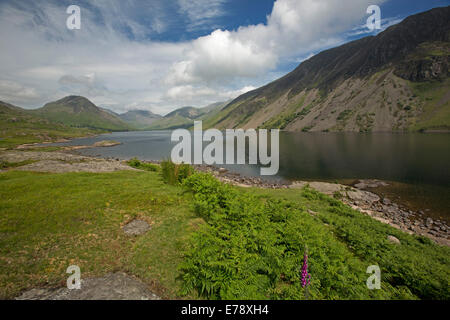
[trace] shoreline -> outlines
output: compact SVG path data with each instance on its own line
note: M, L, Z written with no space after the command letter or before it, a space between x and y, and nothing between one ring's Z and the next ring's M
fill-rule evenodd
M245 188L253 187L258 188L284 189L301 188L307 185L317 191L333 197L337 198L345 204L358 211L368 215L381 222L392 226L410 234L415 234L427 237L431 239L435 242L442 245L450 246L450 228L446 222L440 219L434 219L430 217L422 210L414 211L381 195L368 191L368 187L374 188L388 184L387 182L376 180L361 180L355 179L358 183L353 186L344 184L315 181L300 181L275 180L271 181L262 179L258 177L245 176L220 167L209 165L193 165L195 169L202 172L208 172L212 174L222 182ZM80 156L79 149L98 147L107 147L120 144L112 141L101 141L99 145L62 147L58 152ZM123 165L124 161L116 158L86 156L82 157L97 161L102 159L107 162L112 160ZM17 150L26 151L26 146L18 146ZM149 163L159 164L162 161L142 161ZM30 149L40 149L33 144Z
M443 245L450 246L450 228L445 221L428 217L424 211L414 211L385 197L381 197L374 193L366 190L368 186L375 187L383 186L389 183L375 179L365 180L357 180L360 182L354 187L347 185L336 183L313 181L294 181L268 182L258 178L243 176L237 173L230 173L227 169L206 165L196 165L195 168L200 171L211 173L223 182L232 184L241 187L250 187L280 189L296 189L308 186L316 190L329 196L336 197L345 204L358 211L368 215L381 222L392 226L407 233L428 237L437 243Z
M343 184L317 181L301 181L303 180L291 181L284 180L276 181L269 181L256 177L252 177L244 176L238 173L231 172L226 169L211 165L193 165L196 170L203 172L211 173L222 182L227 183L240 187L248 188L252 187L259 188L282 189L297 189L305 187L307 185L317 191L336 198L353 209L370 216L374 219L410 234L414 234L426 237L441 245L450 246L450 228L445 220L431 218L422 210L418 211L414 211L385 197L380 196L372 192L367 191L368 187L376 187L388 185L388 182L374 179L354 179L360 182L355 187ZM149 163L160 164L161 161L142 161Z

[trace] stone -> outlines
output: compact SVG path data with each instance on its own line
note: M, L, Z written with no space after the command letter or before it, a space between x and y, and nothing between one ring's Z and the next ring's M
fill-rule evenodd
M383 200L383 204L387 205L391 204L391 202L388 198L384 198Z
M364 189L368 186L364 183L361 182L354 185L354 187L358 189Z
M104 141L99 141L94 143L92 146L95 147L109 147L119 145L122 143L116 141L102 140Z
M227 172L228 170L222 167L220 168L219 169L219 173L223 174Z
M401 243L399 239L394 236L390 235L388 235L387 238L387 240L391 242L392 243L396 244L400 244Z
M149 290L146 285L137 279L121 272L111 273L99 278L89 278L85 279L81 278L81 288L79 289L57 288L50 289L46 288L36 288L27 291L15 299L18 300L160 300L160 298Z
M135 219L127 224L122 228L125 233L129 235L141 235L145 233L149 230L150 230L150 226L147 222L143 220Z

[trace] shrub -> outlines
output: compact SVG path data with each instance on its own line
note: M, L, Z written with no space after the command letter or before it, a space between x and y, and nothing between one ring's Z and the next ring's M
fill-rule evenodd
M183 186L193 192L195 210L206 221L192 236L183 262L179 267L182 274L184 295L195 290L202 297L212 299L415 299L448 299L449 249L428 243L383 224L346 206L339 201L308 188L302 190L299 201L276 199L270 196L258 196L252 191L244 191L222 183L208 173L195 173L184 180ZM382 267L383 280L381 290L368 290L366 286L367 275L366 268L375 263ZM301 266L306 246L308 250L309 271L311 275L311 282L307 292L301 285ZM313 204L321 205L317 215L312 216L305 210ZM401 240L401 245L395 245L386 240L386 234L392 234Z
M158 171L158 166L154 164L141 162L141 161L136 158L134 158L127 161L127 163L128 165L134 168L142 170L151 171Z
M165 183L175 185L180 184L188 177L194 173L193 167L187 164L176 164L170 160L166 160L161 163L162 175L163 180Z

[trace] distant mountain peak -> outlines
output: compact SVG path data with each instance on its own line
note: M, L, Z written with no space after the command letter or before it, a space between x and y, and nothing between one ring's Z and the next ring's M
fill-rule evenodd
M71 126L103 129L110 130L128 130L129 126L113 113L105 111L97 106L88 99L82 96L71 95L55 101L46 104L41 108L36 110L36 113L50 120Z

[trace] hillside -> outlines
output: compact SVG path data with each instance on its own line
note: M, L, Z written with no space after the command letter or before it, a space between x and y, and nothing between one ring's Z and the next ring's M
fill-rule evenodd
M57 101L48 103L43 107L33 111L36 115L58 123L73 127L82 127L100 129L115 131L127 130L131 128L131 127L116 116L99 108L86 98L79 96L69 96Z
M52 141L63 138L71 138L84 136L102 132L98 130L95 131L83 128L73 128L39 117L32 112L10 104L0 101L0 148L9 148L21 144L48 141Z
M151 125L153 123L162 118L162 116L153 113L149 111L143 110L132 110L125 113L118 115L120 119L132 126L138 129L144 129Z
M214 118L215 115L221 111L223 107L228 103L225 102L217 102L202 108L189 107L183 107L175 110L163 117L154 122L148 129L155 130L169 129L182 128L188 128L192 127L195 120L201 120L205 122L210 122L209 119Z
M255 128L259 127L284 129L290 131L354 131L359 132L425 130L450 130L450 120L449 68L450 60L450 7L444 7L411 16L375 36L366 37L320 53L305 61L289 74L265 86L242 95L231 102L208 124L209 127L226 128Z

